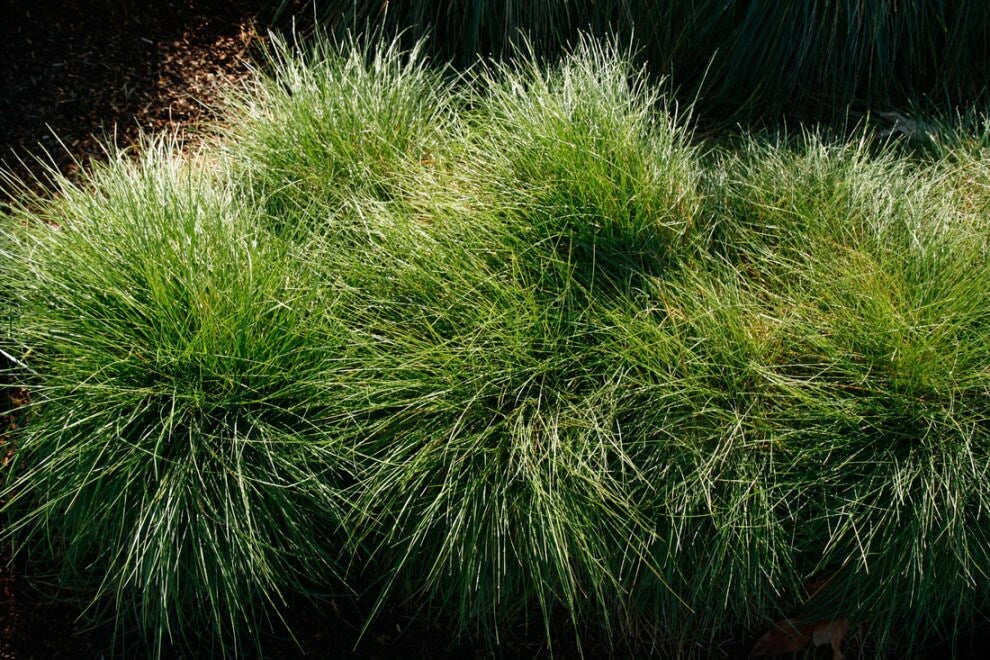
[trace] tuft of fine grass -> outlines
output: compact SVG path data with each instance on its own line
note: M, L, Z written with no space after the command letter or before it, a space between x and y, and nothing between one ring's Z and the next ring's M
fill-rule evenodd
M814 607L867 621L876 642L910 646L926 633L963 624L986 603L980 580L988 571L985 479L990 447L987 424L988 303L985 218L977 217L948 190L967 190L971 173L910 164L888 150L871 156L862 144L830 144L810 135L794 145L759 145L756 158L740 157L724 190L721 253L727 254L773 309L791 318L789 359L773 367L772 377L794 393L797 405L779 428L791 438L782 448L805 457L791 468L797 491L809 499L792 524L804 572L836 576Z
M617 50L586 44L547 73L531 61L520 66L479 72L477 98L467 119L460 186L483 202L456 209L438 204L425 225L414 220L376 261L382 266L379 284L362 279L349 313L367 330L363 400L353 402L361 433L354 439L369 462L359 478L363 495L353 529L362 530L384 577L384 598L402 593L454 618L460 628L495 642L503 631L531 622L548 630L559 615L572 622L576 635L587 624L618 632L630 617L618 566L620 555L638 563L644 559L627 551L631 539L648 537L652 526L631 494L647 477L631 459L622 420L633 415L623 404L623 372L603 346L619 327L606 319L605 310L631 301L650 275L674 272L690 246L699 175L684 133ZM404 227L387 207L374 227Z
M11 206L0 229L0 279L10 376L31 392L28 423L10 435L18 451L3 475L5 533L23 553L58 561L68 582L85 587L140 624L160 651L171 640L202 651L200 635L238 653L283 597L342 573L380 595L380 608L402 597L494 646L519 628L536 627L552 642L561 622L609 643L646 642L685 656L785 617L814 621L848 617L876 644L909 651L934 630L955 630L987 612L990 327L985 126L938 126L923 154L872 139L834 140L816 132L692 147L685 117L614 45L582 41L554 66L522 51L511 64L483 64L456 82L426 66L420 45L405 53L394 41L377 48L323 41L304 49L277 42L270 71L237 94L215 158L193 165L152 144L138 165L119 158L48 201L29 199ZM826 584L813 598L805 593L809 581Z
M312 39L303 46L274 35L259 73L230 97L227 120L220 131L234 163L263 204L276 227L294 227L308 219L309 224L343 225L342 212L355 196L387 202L401 202L413 185L405 185L411 176L428 176L436 163L442 162L451 142L447 139L455 119L455 97L449 75L429 65L420 43L405 52L396 40L376 45L371 39L363 47L354 40L338 43L326 37Z
M643 275L658 275L675 266L691 246L698 203L699 171L683 118L678 116L671 100L646 82L645 73L633 67L630 55L614 45L583 40L556 67L541 66L533 55L521 56L515 65L497 65L479 72L473 84L481 90L471 118L474 175L494 192L513 251L532 264L534 279L552 276L555 262L566 264L566 275L597 294L637 285ZM563 288L569 285L561 279L548 285Z
M124 625L137 623L157 650L168 644L217 641L236 653L264 618L275 613L284 594L302 592L308 579L334 576L340 570L342 453L318 425L329 396L322 374L348 353L343 331L324 325L323 310L333 304L332 294L314 285L306 264L297 262L289 245L260 228L258 209L236 197L229 183L170 154L174 146L164 141L148 144L139 164L118 153L108 165L95 165L77 186L61 178L58 197L15 204L3 222L3 261L3 283L14 299L8 345L18 359L20 384L30 392L30 422L10 435L16 450L2 477L3 534L21 554L56 561L65 584L86 587L96 600L107 599Z

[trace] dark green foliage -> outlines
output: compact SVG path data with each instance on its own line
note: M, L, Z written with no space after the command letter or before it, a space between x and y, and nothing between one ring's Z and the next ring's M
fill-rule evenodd
M13 438L17 451L4 473L5 533L22 553L57 558L67 584L88 586L138 623L157 644L207 637L237 645L284 590L298 591L300 582L322 574L331 580L340 564L339 496L345 464L333 441L318 426L330 396L321 374L344 356L343 340L322 324L322 313L331 300L292 258L290 247L259 229L252 206L238 202L206 173L187 170L165 145L150 145L142 167L120 160L92 172L84 189L62 182L61 196L53 201L14 209L3 225L4 251L3 285L14 294L16 317L10 345L24 367L19 384L30 392L29 422Z
M779 2L768 0L704 0L686 3L669 0L538 0L531 2L504 2L492 0L407 0L384 3L362 3L316 0L314 10L321 25L338 35L372 26L378 34L403 33L409 44L429 34L439 57L471 65L478 55L511 56L527 36L540 56L550 56L576 41L581 30L603 37L618 35L621 42L635 44L655 74L670 75L688 102L700 96L699 112L709 119L777 119L780 113L842 118L850 102L881 110L927 96L943 107L951 107L983 94L990 70L990 4L976 0L824 0L816 2Z

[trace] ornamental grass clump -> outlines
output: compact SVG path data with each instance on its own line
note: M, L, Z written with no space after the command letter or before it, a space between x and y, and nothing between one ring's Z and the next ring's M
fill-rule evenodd
M243 88L232 92L227 109L228 120L220 131L237 169L262 201L274 227L296 229L297 225L334 223L340 230L361 224L357 218L345 226L340 211L356 197L399 203L419 188L408 179L429 175L452 145L449 134L456 117L452 77L441 68L430 66L419 44L409 52L400 49L397 41L360 46L355 42L337 43L325 37L313 39L304 47L273 36L261 69Z
M968 170L946 171L895 159L889 151L870 156L861 144L829 144L812 135L798 144L759 147L760 157L727 168L731 180L723 190L725 243L719 247L760 288L769 306L790 319L791 356L773 367L772 377L794 393L796 405L774 430L783 464L793 455L804 455L791 472L806 505L790 523L806 574L835 574L827 593L818 598L818 608L868 622L875 640L909 646L920 636L946 626L951 630L985 608L987 593L980 580L990 572L986 480L990 456L988 393L990 282L986 253L987 223L945 192L973 185Z
M0 215L3 374L30 394L8 436L16 451L2 472L3 534L25 556L58 562L66 584L82 587L144 630L160 653L171 641L192 652L240 652L286 598L346 577L354 589L378 594L381 611L403 599L494 645L525 627L537 627L550 643L567 623L579 641L644 641L686 656L789 617L792 623L850 620L862 638L907 649L935 630L955 630L988 611L990 413L987 131L938 128L923 151L856 138L742 136L710 147L693 145L683 117L614 46L583 41L556 65L542 66L523 53L511 64L482 63L456 82L392 43L376 48L317 41L304 52L277 42L269 71L234 95L230 122L200 159L187 163L165 142L148 144L136 164L119 155L46 200L28 195Z
M57 197L14 204L2 227L3 287L13 295L10 349L17 359L18 384L30 392L29 422L9 437L17 450L3 472L3 534L26 557L56 561L65 585L84 588L111 607L128 627L136 622L160 651L167 644L211 640L236 646L251 639L264 618L274 615L285 593L302 593L304 581L332 579L340 565L341 485L346 477L340 448L319 426L329 395L323 374L348 354L342 330L326 325L324 311L334 303L284 242L260 228L258 209L238 198L223 177L185 164L169 142L148 144L139 164L116 154L108 165L95 165L78 185L61 178Z
M500 631L529 621L549 628L559 615L572 622L576 632L589 625L619 632L630 615L618 565L643 560L629 544L648 535L652 525L631 493L647 478L629 458L623 422L634 414L623 407L624 373L604 346L623 328L605 315L615 306L627 313L646 278L673 272L689 244L699 176L682 127L664 118L667 110L614 50L587 45L546 74L533 63L480 74L477 101L466 119L468 143L463 146L462 186L485 201L454 213L444 205L416 233L381 285L360 287L370 298L359 297L362 327L368 328L366 388L353 417L365 420L355 441L369 463L359 479L364 494L352 529L362 529L384 577L385 598L401 592L453 616L460 628L497 640ZM387 217L373 222L376 227L399 226Z
M675 267L690 245L698 202L699 172L683 121L673 107L616 46L584 40L555 67L540 66L534 58L521 55L518 62L481 71L474 83L482 92L470 117L477 176L496 191L515 251L529 261L536 279L556 271L553 262L566 264L567 276L600 294L637 285L643 276L660 275ZM567 287L562 280L551 286Z
M649 639L672 650L715 643L733 626L752 627L779 613L780 594L801 584L800 557L793 547L793 526L802 496L791 474L799 456L774 451L789 432L788 405L794 405L794 394L772 376L774 365L789 360L789 319L767 307L738 271L717 262L697 264L674 279L654 279L642 294L609 311L602 325L608 328L598 352L616 375L615 427L621 434L628 464L635 466L637 476L625 494L636 505L637 519L648 523L610 555L612 573L623 587L622 601L630 614L624 633Z
M985 219L990 209L990 113L972 109L964 113L949 117L942 116L930 124L931 131L926 145L933 176L946 196L945 203L950 209L970 219L973 233L979 236Z

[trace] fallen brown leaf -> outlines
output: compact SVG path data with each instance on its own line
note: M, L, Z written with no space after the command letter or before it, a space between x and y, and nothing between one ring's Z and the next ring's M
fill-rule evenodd
M842 660L841 644L848 629L849 622L844 617L832 620L822 620L806 624L798 625L787 619L778 622L758 640L749 654L749 657L770 656L799 652L810 644L815 647L829 644L833 651L833 660Z

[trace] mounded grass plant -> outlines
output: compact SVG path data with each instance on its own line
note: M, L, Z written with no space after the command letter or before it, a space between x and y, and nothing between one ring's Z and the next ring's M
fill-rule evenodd
M792 469L801 456L775 453L793 395L772 376L772 369L789 354L787 320L768 313L759 297L733 269L711 263L697 270L695 266L673 280L655 279L641 296L609 314L609 330L603 350L619 381L618 423L629 460L640 476L629 493L641 519L650 525L613 558L614 573L625 588L624 599L633 615L630 631L683 650L686 640L714 642L730 625L758 626L761 618L778 614L779 594L801 583L800 556L793 544L793 524L800 508Z
M800 491L811 495L803 517L808 527L806 559L820 559L814 571L836 570L829 592L821 596L827 607L868 621L878 640L908 644L937 627L961 622L985 607L986 594L975 577L988 572L984 480L988 463L986 353L987 287L985 220L976 218L945 189L965 190L972 184L970 177L895 160L890 152L869 157L862 145L830 145L813 136L792 147L761 147L760 155L734 170L738 183L725 186L725 223L733 233L723 244L754 281L765 281L767 301L793 319L789 337L800 352L788 363L778 365L773 376L797 392L803 423L793 442L810 459L801 463Z
M480 93L471 116L475 177L487 183L508 223L507 238L513 250L533 262L535 278L554 272L553 261L566 264L569 277L600 294L635 286L642 276L661 275L676 264L691 245L699 197L700 172L683 122L670 99L646 83L646 77L616 45L583 40L556 67L541 66L534 56L521 54L518 63L481 70L473 82ZM569 286L563 279L551 285L559 288Z
M321 374L348 353L343 331L324 324L324 310L334 302L292 255L293 248L261 228L256 207L237 199L222 177L186 165L167 141L147 145L138 164L119 154L108 164L95 166L78 186L61 179L57 198L14 206L3 222L3 286L14 295L13 346L25 370L18 373L30 394L30 422L12 437L17 452L4 473L5 533L26 556L56 558L64 583L88 588L142 628L158 647L205 637L236 645L277 608L284 593L302 592L308 579L332 579L342 564L341 489L346 479L340 447L318 425L331 395Z
M561 611L570 616L576 627L594 621L618 630L625 616L623 590L612 567L630 539L647 533L648 525L629 496L631 483L644 478L629 460L619 420L620 374L601 347L612 328L603 327L603 310L630 298L646 276L677 264L696 203L698 174L683 129L652 116L662 105L615 50L585 44L548 74L531 62L515 68L481 71L472 83L480 95L469 113L464 175L487 203L462 210L461 214L437 213L428 239L415 239L423 258L412 256L415 290L398 274L389 278L389 300L362 305L375 311L375 361L368 396L375 420L358 442L371 461L363 477L365 519L353 525L367 530L393 586L453 613L460 627L497 639L499 628L534 617L548 627Z
M342 231L344 214L339 212L356 197L398 203L418 189L407 181L412 177L428 176L454 143L450 138L456 118L453 76L429 65L420 45L404 52L397 41L378 45L370 38L364 46L353 40L338 42L325 38L313 39L304 46L273 35L259 74L231 96L227 111L230 118L221 131L243 178L259 196L276 226L294 228L309 216L309 223L327 223L331 215Z
M812 131L791 137L744 136L715 145L692 139L685 119L618 47L585 40L553 66L521 52L511 64L480 64L460 80L426 66L421 47L334 45L324 39L302 50L277 41L268 72L235 94L221 142L194 165L154 142L136 164L118 157L49 200L16 201L2 216L0 282L10 297L2 345L16 361L6 371L31 392L26 424L10 434L17 455L3 473L4 534L25 555L57 561L67 583L83 586L143 628L154 644L241 651L283 599L325 580L378 594L380 609L402 598L493 645L523 627L593 636L614 644L644 640L684 654L781 620L852 619L866 643L908 650L936 631L958 629L986 613L990 559L985 481L990 460L986 192L985 131L942 126L923 154L871 139L834 140ZM809 598L808 583L827 585Z

